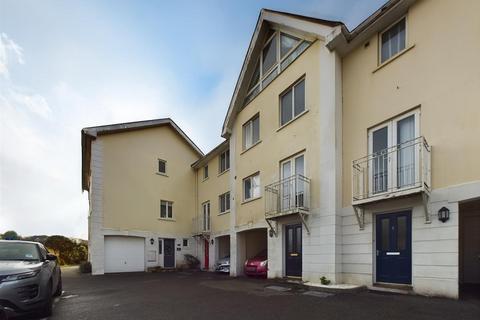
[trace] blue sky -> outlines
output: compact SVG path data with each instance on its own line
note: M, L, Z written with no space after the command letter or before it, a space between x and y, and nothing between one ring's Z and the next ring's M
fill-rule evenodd
M221 141L220 130L260 9L266 8L343 21L351 29L383 4L385 0L233 1L72 1L0 0L0 233L12 228L23 235L42 234L58 234L87 238L87 194L82 194L80 186L80 129L87 126L165 117L171 117L204 151L208 151Z

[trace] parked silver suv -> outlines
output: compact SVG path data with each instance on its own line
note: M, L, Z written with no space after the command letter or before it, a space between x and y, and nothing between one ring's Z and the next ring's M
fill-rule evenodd
M0 319L13 315L33 312L38 313L42 316L49 316L52 312L52 308L53 296L59 296L62 292L61 271L55 255L50 254L42 244L35 242L0 240Z

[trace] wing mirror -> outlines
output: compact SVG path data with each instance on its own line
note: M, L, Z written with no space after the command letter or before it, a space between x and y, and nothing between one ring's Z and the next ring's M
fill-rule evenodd
M55 261L57 260L57 256L53 254L49 253L47 253L46 260L51 261Z

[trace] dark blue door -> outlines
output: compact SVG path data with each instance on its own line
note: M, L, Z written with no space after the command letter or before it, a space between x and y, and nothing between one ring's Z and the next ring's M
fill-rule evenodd
M411 284L411 272L412 268L411 257L411 211L376 215L376 281L381 282L405 284Z

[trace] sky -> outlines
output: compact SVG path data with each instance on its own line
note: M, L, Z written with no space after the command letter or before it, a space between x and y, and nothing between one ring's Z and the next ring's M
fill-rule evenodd
M351 30L382 5L386 0L305 0L180 1L34 0L0 0L0 233L13 229L22 235L57 234L87 239L88 195L81 190L81 155L80 132L82 127L167 117L172 118L203 151L207 152L221 142L221 128L260 9L265 8L342 21Z

